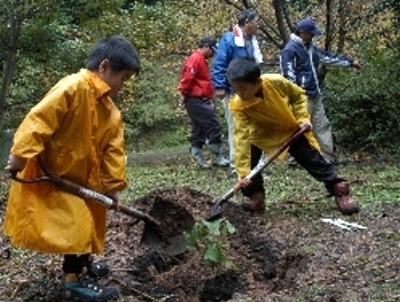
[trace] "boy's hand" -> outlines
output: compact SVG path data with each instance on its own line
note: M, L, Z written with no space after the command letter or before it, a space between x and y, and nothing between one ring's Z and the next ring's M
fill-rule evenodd
M107 192L105 195L111 198L112 200L113 198L114 203L113 207L114 207L116 211L119 211L119 206L120 202L119 193L115 191L109 191L111 192Z
M5 170L10 171L18 171L18 172L23 170L26 164L27 160L27 159L16 156L10 153Z
M244 178L239 180L240 184L241 189L242 188L245 188L251 185L252 182L251 179L248 179Z
M310 121L306 121L301 123L300 122L299 127L302 128L307 127L307 125L310 129L311 132L312 128L312 125Z

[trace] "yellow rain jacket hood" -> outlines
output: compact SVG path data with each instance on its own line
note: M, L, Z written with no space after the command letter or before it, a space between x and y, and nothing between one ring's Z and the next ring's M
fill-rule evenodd
M26 168L18 175L23 178L32 178L42 175L35 156L40 156L48 170L60 176L103 193L122 190L127 184L125 177L125 157L122 121L120 112L111 99L106 94L111 88L95 74L83 68L79 73L68 76L58 82L48 93L27 115L16 132L11 154L28 159ZM4 233L10 236L14 245L48 253L70 254L99 253L103 251L105 238L106 208L90 200L85 200L60 190L52 184L44 182L32 184L23 184L12 181L7 207L4 226Z
M261 76L262 82L262 98L256 97L249 100L242 100L237 94L232 98L229 105L234 117L234 127L235 161L236 167L239 177L243 178L251 171L250 154L250 145L254 145L263 150L266 154L270 153L280 146L289 136L299 128L299 124L311 120L307 110L307 99L304 90L297 86L278 74L265 74ZM318 144L311 132L307 132L306 136L312 145L319 150Z

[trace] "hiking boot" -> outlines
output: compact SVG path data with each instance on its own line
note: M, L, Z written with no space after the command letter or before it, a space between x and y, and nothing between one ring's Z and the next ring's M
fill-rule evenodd
M250 212L260 212L265 210L264 192L258 192L254 194L248 199L243 202L242 205L243 210Z
M100 278L104 277L108 275L110 271L108 266L106 262L104 261L100 261L96 262L90 262L87 266L87 274L93 278Z
M118 301L119 297L118 291L114 288L98 284L95 279L87 277L79 278L79 281L75 282L64 281L64 285L65 293L64 302L101 302Z
M335 201L337 205L340 212L345 215L351 215L359 212L359 207L355 200L350 196L349 189L349 183L346 181L342 181L337 183L334 185L334 191Z

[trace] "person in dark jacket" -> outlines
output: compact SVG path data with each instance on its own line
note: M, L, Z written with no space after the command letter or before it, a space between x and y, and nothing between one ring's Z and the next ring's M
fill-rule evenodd
M324 158L334 163L335 159L332 132L331 125L326 115L321 94L319 67L320 65L342 67L353 67L357 69L361 69L360 62L350 57L343 55L330 52L317 47L313 42L313 37L322 35L322 31L318 28L313 20L307 18L298 22L295 32L292 34L290 39L281 52L280 61L281 72L284 77L295 83L304 89L308 98L308 109L311 116L311 122L313 126L313 132L320 146Z
M228 166L229 162L221 153L222 128L219 121L213 106L212 100L214 96L214 91L211 80L207 59L213 57L216 49L216 39L208 37L201 40L198 44L198 49L191 54L184 63L178 88L182 96L182 101L186 109L191 122L190 154L198 165L203 168L208 168L212 167L203 159L203 146L207 140L208 146L214 156L215 162L218 166Z

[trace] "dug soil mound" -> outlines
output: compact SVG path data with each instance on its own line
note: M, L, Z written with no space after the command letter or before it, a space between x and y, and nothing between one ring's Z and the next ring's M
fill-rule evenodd
M245 293L257 284L257 290L267 293L273 291L287 289L293 286L293 280L306 264L308 260L298 253L295 246L290 246L290 242L281 238L274 238L266 234L260 234L259 229L266 228L261 217L244 212L240 207L226 202L223 213L224 217L235 226L236 232L229 237L230 247L227 254L239 268L234 270L221 269L217 271L205 265L199 253L187 251L173 256L169 255L162 250L156 250L144 246L138 246L140 241L141 227L134 228L130 227L129 217L122 217L111 221L109 228L110 248L107 253L112 267L125 267L120 271L114 271L112 282L117 284L124 296L134 296L151 301L192 301L209 302L226 301L232 299L235 293ZM190 209L197 221L210 215L212 197L200 193L186 188L173 188L169 190L158 191L133 202L134 206L139 207L144 211L149 211L155 201L174 202Z
M109 217L106 250L102 257L108 262L113 272L101 282L117 287L121 293L122 301L139 302L147 301L188 302L257 301L261 302L278 301L315 301L319 302L380 301L377 293L382 287L386 294L386 301L395 301L399 297L393 292L393 300L388 299L391 286L398 284L398 272L400 265L398 255L398 220L400 210L390 204L385 204L370 214L366 208L355 220L369 229L344 229L322 222L318 214L302 211L301 216L297 210L268 208L265 213L256 215L245 212L237 205L227 202L223 207L223 216L237 229L229 238L230 247L226 253L233 261L237 269L220 268L216 270L205 265L201 254L196 251L184 251L171 256L162 248L153 248L141 242L145 227L144 223L122 214L110 213ZM15 252L8 261L3 259L1 270L9 277L0 284L0 301L62 301L62 277L60 271L61 257L32 254L21 250L17 256ZM130 206L148 213L152 211L155 202L173 203L186 210L194 220L184 220L187 224L209 217L214 198L203 193L186 188L175 187L170 189L155 191L139 199L130 202ZM171 227L180 227L178 220L171 220ZM331 215L343 218L333 207Z

